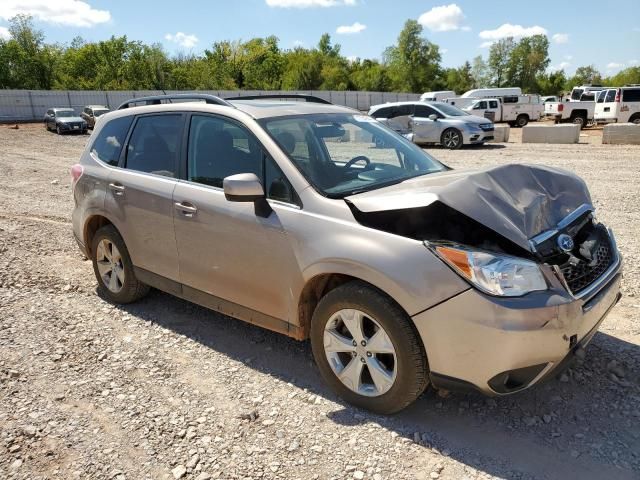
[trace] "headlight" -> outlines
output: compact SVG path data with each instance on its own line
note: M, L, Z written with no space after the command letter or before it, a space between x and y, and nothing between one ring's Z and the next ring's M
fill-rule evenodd
M531 261L511 256L448 246L435 246L435 252L458 273L481 290L491 295L508 296L520 296L533 291L546 290L547 284L537 264Z

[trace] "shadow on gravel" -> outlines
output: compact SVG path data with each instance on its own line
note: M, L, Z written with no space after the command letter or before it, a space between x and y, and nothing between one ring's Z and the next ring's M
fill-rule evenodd
M374 422L427 449L434 449L482 472L505 478L620 479L639 478L640 438L638 403L640 396L638 384L640 349L635 345L602 333L596 335L587 349L586 359L575 363L561 380L556 379L525 392L508 397L490 399L479 394L451 394L443 399L430 389L411 407L393 416L380 416L349 406L336 397L322 381L313 361L310 345L216 313L153 289L147 298L139 303L116 307L138 318L158 324L259 371L276 377L334 402L339 407L326 416L332 421L345 426ZM607 367L613 359L627 366L626 380L616 380Z

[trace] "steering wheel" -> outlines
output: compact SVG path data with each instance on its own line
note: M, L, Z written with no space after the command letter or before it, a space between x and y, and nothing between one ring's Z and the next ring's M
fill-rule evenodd
M366 162L366 166L368 166L371 164L371 160L367 157L363 155L358 155L350 160L344 165L343 169L348 169L356 163L360 161L364 161Z

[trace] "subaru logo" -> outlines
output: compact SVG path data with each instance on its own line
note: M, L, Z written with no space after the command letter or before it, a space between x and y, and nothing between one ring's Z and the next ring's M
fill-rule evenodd
M566 234L562 234L558 236L557 241L558 247L564 252L570 252L574 247L574 242L572 238L568 235Z

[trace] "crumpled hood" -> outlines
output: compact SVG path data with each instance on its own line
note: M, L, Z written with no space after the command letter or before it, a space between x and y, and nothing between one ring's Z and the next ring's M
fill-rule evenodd
M70 123L85 122L83 121L85 120L78 116L74 117L61 117L57 118L57 121L61 123Z
M585 182L573 173L560 169L537 165L510 164L478 171L468 170L450 171L422 176L388 187L347 197L347 201L362 212L371 212L408 209L427 206L438 201L488 227L526 250L531 252L530 239L542 232L555 228L562 219L583 204L591 205L591 198Z

